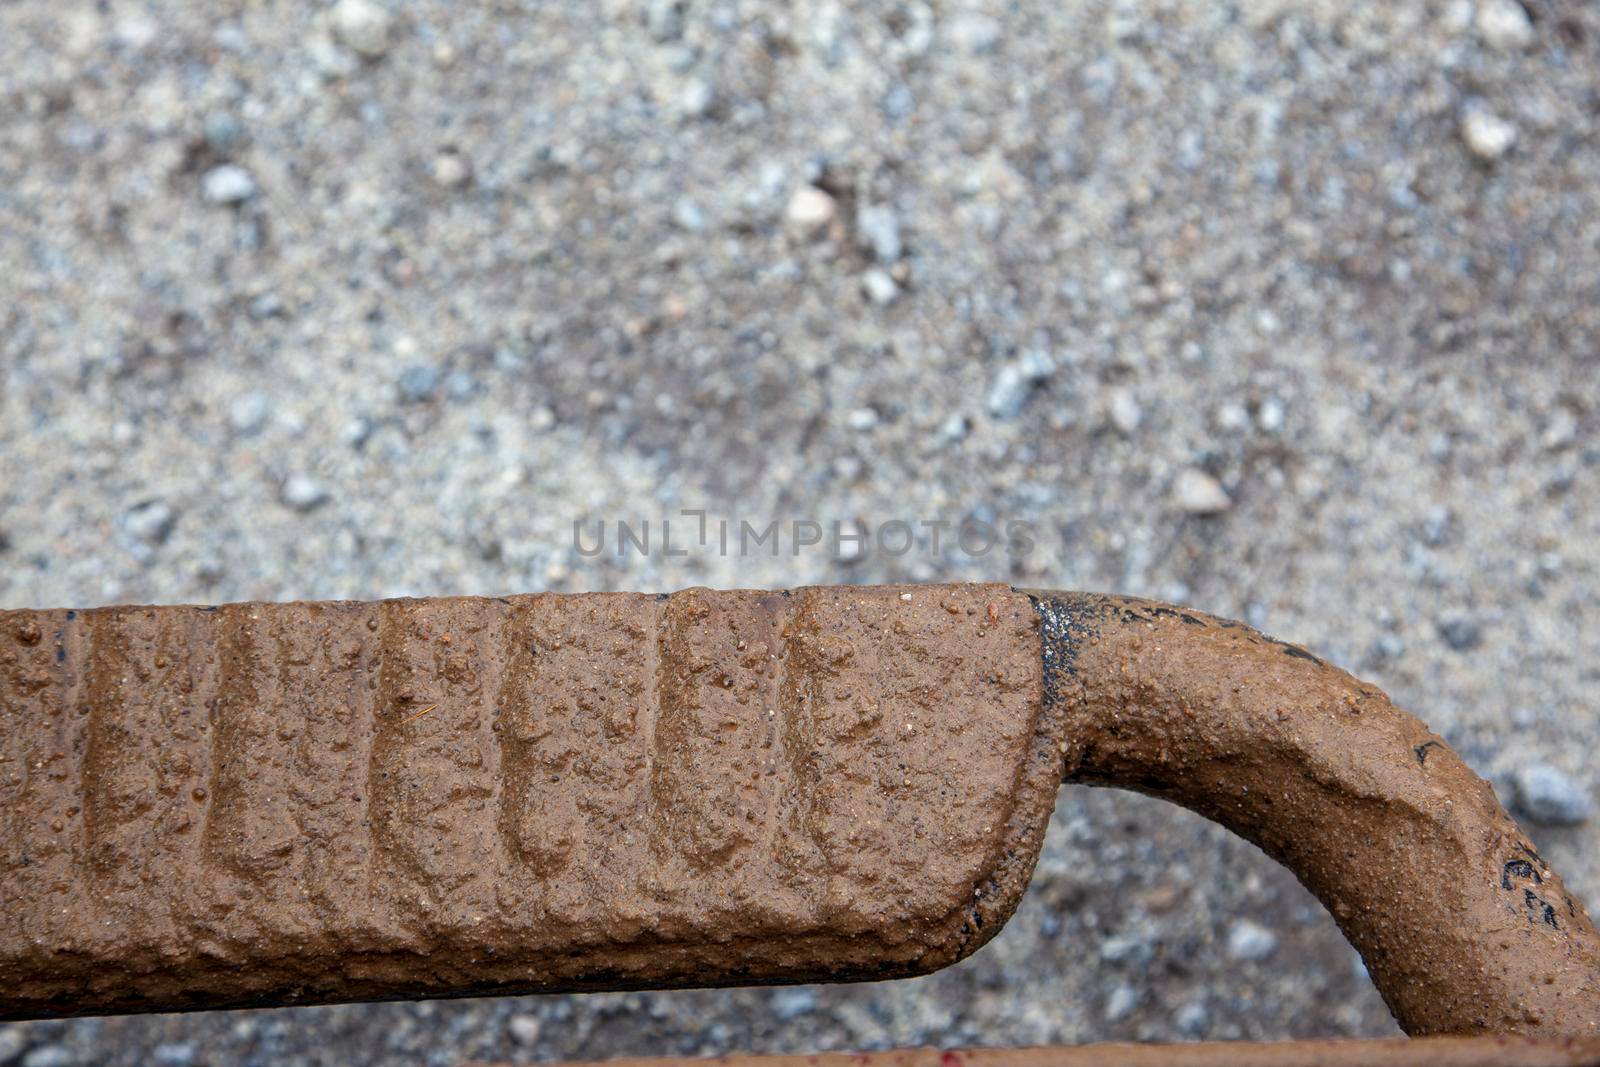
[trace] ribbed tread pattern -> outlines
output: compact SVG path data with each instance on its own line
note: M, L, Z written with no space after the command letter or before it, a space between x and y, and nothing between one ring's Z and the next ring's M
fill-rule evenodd
M997 586L798 589L790 593L687 591L667 597L631 594L0 612L0 1015L17 1016L431 995L886 975L932 969L976 947L1015 903L1038 845L1058 764L1041 722L1042 686L1036 617L1026 597Z

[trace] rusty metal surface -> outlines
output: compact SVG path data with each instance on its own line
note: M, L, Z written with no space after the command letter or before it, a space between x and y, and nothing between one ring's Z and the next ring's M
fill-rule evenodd
M1149 601L1085 594L1045 594L1039 600L1046 620L1047 696L1072 724L1065 742L1066 779L1133 789L1182 804L1228 827L1283 863L1323 902L1357 950L1397 1020L1409 1034L1472 1033L1600 1034L1600 940L1585 910L1480 780L1437 734L1392 705L1378 688L1335 668L1304 649L1271 639L1240 623Z
M1412 1040L1245 1042L1150 1045L1116 1043L1073 1047L959 1050L913 1049L866 1053L830 1053L807 1055L633 1058L602 1061L605 1067L926 1067L1600 1067L1600 1038L1538 1039L1502 1036L1473 1038L1438 1037ZM570 1067L601 1067L598 1063Z
M1262 845L1327 902L1407 1032L1581 1035L1600 1029L1600 942L1583 911L1482 784L1438 738L1369 685L1240 624L1148 601L977 585L591 595L1 613L0 1017L592 989L876 978L925 973L977 949L1010 914L1027 883L1060 778L1142 790L1194 808Z
M998 586L572 596L0 613L1 828L0 1017L556 990L898 976L934 970L977 948L1009 917L1027 881L1059 779L1058 728L1044 724L1035 613L1026 599Z

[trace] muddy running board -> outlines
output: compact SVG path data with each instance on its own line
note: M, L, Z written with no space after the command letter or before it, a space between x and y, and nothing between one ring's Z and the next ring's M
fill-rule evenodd
M0 612L0 1018L465 995L886 978L927 973L977 950L1012 913L1026 885L1062 777L1161 795L1220 821L1286 863L1330 908L1408 1033L1593 1034L1600 1025L1600 944L1588 917L1479 779L1440 740L1369 685L1243 625L1160 604L1089 595L968 585L627 594Z

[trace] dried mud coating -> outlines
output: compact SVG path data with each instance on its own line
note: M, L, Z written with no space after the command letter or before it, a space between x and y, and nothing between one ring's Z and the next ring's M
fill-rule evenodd
M0 613L0 1017L485 993L893 977L930 971L975 950L1014 909L1036 857L1059 777L1162 795L1223 823L1282 861L1329 907L1407 1032L1593 1035L1600 1023L1600 942L1587 916L1481 781L1435 736L1370 686L1243 625L1165 605L1086 594L1016 592L994 585L572 596Z
M1066 779L1131 788L1182 804L1232 829L1287 865L1326 906L1361 956L1391 1011L1410 1035L1474 1032L1591 1036L1600 1030L1600 942L1588 916L1482 781L1426 726L1394 708L1380 690L1322 662L1306 650L1265 637L1241 624L1157 603L1094 595L1041 593L1037 598L1045 622L1046 700L1067 714Z
M0 1016L14 1017L487 993L896 976L931 971L979 947L1014 909L1034 862L1060 775L1059 726L1045 720L1037 616L1028 600L998 586L568 596L0 612Z

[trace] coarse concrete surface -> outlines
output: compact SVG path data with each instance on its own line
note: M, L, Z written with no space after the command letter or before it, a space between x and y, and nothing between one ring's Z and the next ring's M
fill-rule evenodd
M797 0L178 2L12 0L0 6L0 607L975 578L1151 595L1246 619L1374 681L1444 734L1513 807L1592 911L1600 902L1596 681L1600 679L1600 7L1575 0L1347 3L1330 0ZM1153 800L1064 789L1033 888L1011 926L974 958L936 977L876 985L376 1005L0 1025L2 1064L346 1064L1085 1041L1393 1034L1395 1027L1326 913L1251 846ZM963 521L1026 534L987 552L951 540ZM617 521L655 527L651 553L616 552ZM784 545L740 552L737 532L776 520ZM794 522L817 521L825 543L791 551ZM573 534L603 521L610 547L595 557ZM872 541L828 545L833 522Z

